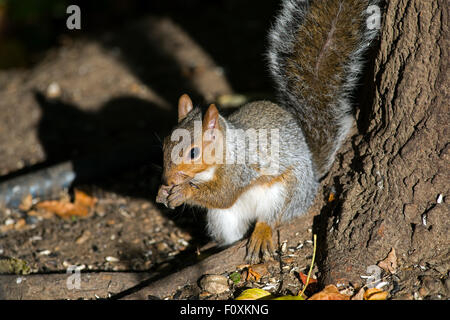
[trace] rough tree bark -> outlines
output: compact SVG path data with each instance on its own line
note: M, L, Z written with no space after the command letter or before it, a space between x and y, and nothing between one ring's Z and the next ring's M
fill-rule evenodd
M337 189L339 198L331 210L323 210L323 215L314 227L322 231L321 243L325 252L321 257L320 265L323 283L350 282L354 284L361 283L359 276L366 273L367 266L375 264L386 257L391 248L395 248L399 266L427 265L445 273L449 265L449 206L448 202L449 180L449 131L448 67L449 57L448 2L444 0L390 0L385 5L379 47L375 61L373 78L368 81L374 83L372 105L361 106L357 120L359 131L344 148L328 179Z

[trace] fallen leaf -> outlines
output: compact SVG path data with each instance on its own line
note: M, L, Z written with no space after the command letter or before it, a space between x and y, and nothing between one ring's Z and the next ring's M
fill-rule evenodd
M297 295L296 296L290 295L285 295L287 296L283 296L271 299L269 300L305 300L305 298L301 296Z
M243 291L235 300L257 300L263 298L267 298L272 295L271 294L271 293L265 290L257 288L251 288L253 289L248 289Z
M265 290L257 288L251 288L253 289L248 289L243 291L235 300L304 300L306 299L302 296L298 295L297 296L289 295L277 297L275 297L269 292Z
M45 210L66 219L74 216L78 216L83 217L87 216L90 210L95 204L97 201L97 199L89 196L85 193L79 190L75 190L75 199L73 204L66 199L58 200L43 201L36 204L36 208Z
M315 294L308 299L309 300L349 300L351 296L344 295L339 292L336 286L332 285L328 285L321 291Z
M300 279L305 287L307 284L306 285L307 280L307 275L303 274L305 273L299 272L299 275ZM309 280L309 284L316 283L317 283L317 279L310 278Z
M333 202L335 199L335 195L332 191L329 195L328 200L328 202Z
M365 291L363 297L364 300L386 300L388 294L389 293L380 289L374 288L370 288Z
M95 197L92 197L88 195L82 191L75 189L75 199L74 203L80 205L85 206L89 208L91 208L96 204L97 200Z
M259 273L252 269L252 267L249 267L248 269L248 273L246 278L246 282L247 281L252 277L258 282L261 277L261 275Z
M53 213L63 218L68 218L72 216L86 216L88 213L88 208L82 205L72 203L53 200L54 201L44 201L37 204L36 207Z
M381 261L377 264L379 267L392 274L396 273L398 265L397 264L397 259L396 255L395 250L393 247L385 259Z

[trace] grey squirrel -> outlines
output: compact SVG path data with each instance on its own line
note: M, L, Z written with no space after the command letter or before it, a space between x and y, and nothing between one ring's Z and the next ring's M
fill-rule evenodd
M272 239L272 228L278 223L287 221L306 212L314 200L320 180L328 171L338 150L354 122L349 97L355 87L362 65L362 56L376 34L375 30L369 30L366 24L366 9L375 1L363 0L283 0L281 9L269 34L268 61L279 93L278 104L266 101L257 101L246 104L227 117L221 115L215 105L211 104L203 115L200 108L194 106L188 95L181 95L178 106L178 123L170 136L166 137L163 144L164 160L163 182L158 192L156 201L172 208L185 204L207 208L207 228L210 235L222 245L228 245L243 238L251 226L256 223L247 245L247 258L252 262L270 257L274 250ZM243 139L234 139L237 132L247 132ZM253 146L251 139L265 136ZM244 152L243 161L235 161Z

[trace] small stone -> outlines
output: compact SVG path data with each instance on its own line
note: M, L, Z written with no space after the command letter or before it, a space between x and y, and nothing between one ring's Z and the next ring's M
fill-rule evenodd
M57 98L61 96L61 89L58 83L54 82L52 82L47 88L47 89L46 93L48 98Z
M206 275L201 278L200 283L200 287L204 290L209 292L213 294L219 294L225 292L229 290L229 285L228 278L224 276L218 275Z
M51 251L49 250L43 250L38 253L40 255L50 255L51 253Z
M119 260L118 258L110 256L108 256L104 259L108 262L118 262Z
M287 248L287 243L288 242L284 241L281 246L281 252L284 253L286 252Z

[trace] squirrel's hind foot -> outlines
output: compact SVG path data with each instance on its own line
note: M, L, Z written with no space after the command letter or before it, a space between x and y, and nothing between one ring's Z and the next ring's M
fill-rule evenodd
M275 251L272 240L272 229L269 225L264 222L257 222L250 238L247 244L247 250L246 259L249 263L253 264L258 263L262 260L262 261L266 261L270 259L273 255Z

